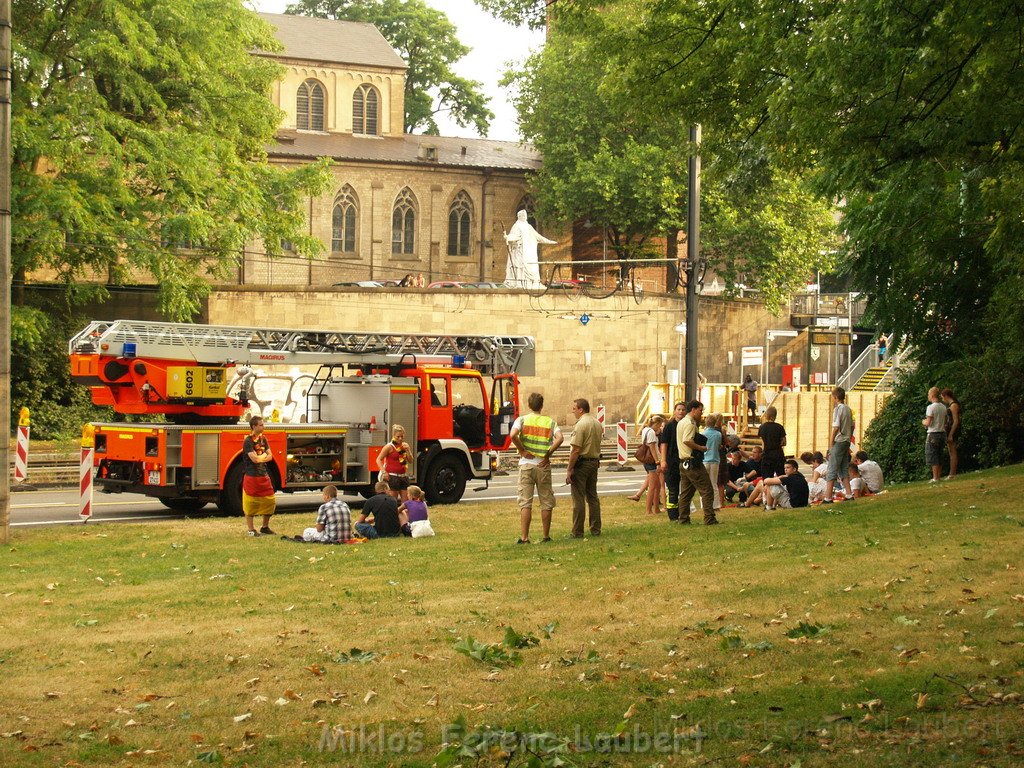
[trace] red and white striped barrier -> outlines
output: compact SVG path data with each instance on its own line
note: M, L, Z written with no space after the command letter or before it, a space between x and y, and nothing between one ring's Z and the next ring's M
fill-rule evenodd
M603 431L606 425L606 410L604 404L598 404L597 407L597 419Z
M623 421L619 421L616 426L617 448L617 461L620 466L625 464L628 458L627 449L627 438L626 423Z
M19 423L17 435L15 462L14 481L17 483L23 483L27 478L27 466L30 432L29 408L22 406L19 416Z
M87 423L83 428L81 447L80 476L80 516L83 522L88 522L92 515L93 487L93 467L95 438L94 437L95 427Z

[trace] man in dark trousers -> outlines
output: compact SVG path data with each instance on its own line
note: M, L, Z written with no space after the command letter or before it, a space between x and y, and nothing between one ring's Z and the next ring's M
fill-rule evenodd
M676 441L676 429L686 412L684 402L675 403L672 416L664 425L659 438L659 447L661 459L661 466L664 474L667 491L667 513L670 521L676 521L679 517L679 508L678 501L680 481L678 447Z
M714 493L710 477L703 463L703 447L698 440L699 426L703 412L703 405L700 401L694 400L687 404L687 414L676 427L677 446L680 460L679 524L690 524L690 503L695 493L699 492L702 502L705 526L718 524L714 510Z

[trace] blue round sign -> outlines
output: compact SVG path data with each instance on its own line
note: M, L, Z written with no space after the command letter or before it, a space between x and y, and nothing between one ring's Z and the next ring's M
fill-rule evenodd
M590 317L588 314L584 313L579 318L580 321L582 325L586 326L589 322L590 321Z

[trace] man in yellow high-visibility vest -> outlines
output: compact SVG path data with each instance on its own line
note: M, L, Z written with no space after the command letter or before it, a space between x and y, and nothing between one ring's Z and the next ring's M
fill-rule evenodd
M518 500L521 516L521 535L517 543L530 544L529 534L532 517L532 506L535 490L540 502L544 542L550 541L550 528L555 500L552 483L550 461L552 454L563 443L563 436L554 418L542 414L544 399L540 393L531 393L528 398L528 406L531 412L515 420L511 432L511 439L520 454L519 469Z

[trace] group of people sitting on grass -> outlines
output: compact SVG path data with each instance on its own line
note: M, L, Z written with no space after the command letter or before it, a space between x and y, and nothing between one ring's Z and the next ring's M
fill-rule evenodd
M704 431L696 434L691 454L700 456L712 493L702 493L702 504L713 503L716 513L724 500L742 507L763 506L767 509L804 507L813 504L848 500L881 492L883 487L882 469L863 450L851 451L854 423L852 411L845 404L845 391L838 387L833 390L833 427L828 461L820 452L804 452L800 458L813 469L810 482L801 474L797 460L785 458L786 434L784 427L776 421L777 410L768 406L758 430L760 444L747 452L741 448L738 436L724 433L725 421L719 414L712 414L704 420ZM662 444L662 470L667 489L669 519L688 518L690 494L677 502L688 509L675 508L678 474L674 473L674 447L677 424L700 424L702 407L696 402L689 404L678 403L671 419L665 423L659 416L651 420L663 423L650 424ZM656 472L650 472L644 487L632 499L637 500L646 488L648 492L659 484ZM649 470L657 470L659 465L645 466Z
M336 485L327 485L322 489L324 503L319 508L315 525L305 529L302 535L293 537L296 541L331 544L362 542L373 539L404 536L415 537L430 536L434 534L429 521L429 511L421 489L414 485L408 487L406 499L401 501L399 492L390 489L387 481L378 481L374 487L375 495L366 500L357 520L353 523L352 514L348 505L339 499Z
M736 501L741 508L763 505L767 509L804 507L825 502L827 487L827 467L825 458L820 451L802 453L800 459L811 468L811 482L801 474L796 459L787 459L784 464L784 475L764 476L762 447L754 447L748 459L742 450L732 451L728 457L725 495L729 502ZM851 458L848 480L849 491L844 490L841 501L881 493L884 481L881 467L869 458L865 451L859 450Z

